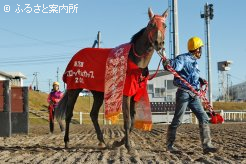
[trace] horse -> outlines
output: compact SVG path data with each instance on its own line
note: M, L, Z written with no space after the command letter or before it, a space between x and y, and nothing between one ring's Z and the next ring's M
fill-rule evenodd
M130 60L142 71L142 75L146 77L146 70L154 52L155 51L160 51L164 49L164 43L165 36L166 26L165 22L168 15L168 9L161 15L154 15L154 14L151 8L148 8L149 21L146 27L145 27L135 34L132 37L130 42L132 46L131 47L128 54L128 60ZM66 125L64 139L65 144L65 148L69 148L69 127L73 114L73 109L76 101L79 94L84 88L77 89L67 89L63 97L59 103L55 114L57 119L60 120L65 114L65 121ZM129 151L131 150L129 139L129 135L132 130L134 126L134 118L135 114L134 103L134 96L129 96L123 95L122 102L122 108L124 123L124 132L125 136L119 141L115 141L112 146L119 146L125 144L126 149ZM98 118L99 110L104 100L104 92L94 90L90 90L93 96L94 100L92 108L90 114L91 119L93 123L99 142L98 146L102 147L106 147L106 144L104 140L103 135L98 122Z

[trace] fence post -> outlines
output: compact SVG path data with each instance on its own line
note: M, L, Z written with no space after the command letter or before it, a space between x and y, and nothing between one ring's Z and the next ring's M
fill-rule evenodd
M222 123L224 123L225 119L224 115L224 111L222 110L221 109L220 114L224 119Z
M193 123L192 116L192 112L190 112L190 123L194 124Z
M12 134L11 114L11 92L10 81L8 80L2 80L4 81L0 81L0 85L1 95L0 97L1 101L1 108L3 108L4 109L0 110L0 137L10 137Z
M195 119L195 124L198 124L198 120L196 116Z
M169 111L167 111L167 122L169 125Z
M83 122L83 113L81 112L79 112L80 118L80 124L84 123Z
M3 81L3 85L4 91L3 89L4 100L4 104L3 111L6 112L11 112L11 88L10 84L11 85L9 80L5 80Z

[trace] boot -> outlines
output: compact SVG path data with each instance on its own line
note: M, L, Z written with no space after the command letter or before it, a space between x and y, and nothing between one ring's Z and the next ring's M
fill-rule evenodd
M166 150L170 152L177 152L179 151L175 146L174 148L174 143L176 136L176 128L173 128L169 126L167 131L166 142Z
M218 148L214 147L211 142L210 129L209 125L207 124L199 124L200 134L201 140L203 151L206 154L211 152L212 153L217 152L218 150Z
M51 120L50 122L50 133L53 133L54 131L54 124Z

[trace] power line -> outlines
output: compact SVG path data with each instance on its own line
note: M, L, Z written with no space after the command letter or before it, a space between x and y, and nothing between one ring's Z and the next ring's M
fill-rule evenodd
M65 52L59 52L61 53L57 53L45 55L41 54L37 56L39 57L33 56L35 55L29 56L22 56L24 55L17 57L0 57L1 60L12 60L10 61L24 59L36 58L34 59L41 58L47 58L58 57L62 57L71 56L75 53L73 52L69 52L63 53ZM70 54L68 55L61 55L63 54Z
M231 74L229 75L235 79L240 80L242 82L246 81L245 80L235 76Z
M6 66L15 65L19 65L34 64L40 64L51 63L64 61L64 59L66 60L67 59L71 59L71 57L66 57L66 58L59 58L47 59L39 60L41 59L34 60L20 61L16 61L2 62L1 61L0 66L3 66L8 65Z
M28 36L24 34L9 30L10 29L7 29L0 27L0 30L16 35L27 39L32 40L43 43L44 44L53 45L60 46L65 47L63 46L67 47L80 48L78 47L68 45L60 44L63 42L67 42L69 43L74 40L57 41L47 41L39 39L34 37ZM4 44L2 47L0 44L0 48L5 48ZM87 40L89 39L85 39L83 40Z
M16 60L6 60L8 61L4 60L6 61L1 61L0 63L8 63L6 64L11 63L21 63L25 62L23 63L28 62L43 61L53 60L60 59L71 58L71 56L61 56L59 57L60 56L56 57L44 58L40 57L42 58L30 59Z
M38 65L43 64L41 65L48 64L54 64L54 62L64 62L64 61L62 58L61 60L57 60L47 61L38 62L37 60L37 62L27 63L19 63L5 64L0 64L1 67L4 67L7 66L5 67L14 66L27 65L28 63L28 66L32 65L36 65L40 64Z

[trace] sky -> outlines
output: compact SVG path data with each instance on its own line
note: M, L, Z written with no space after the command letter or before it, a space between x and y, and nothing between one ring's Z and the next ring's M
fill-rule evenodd
M115 47L121 44L129 42L131 37L148 24L148 7L151 7L155 14L162 14L168 7L168 0L72 0L7 0L1 0L0 3L0 71L12 72L17 71L22 72L27 78L24 83L26 87L33 83L34 73L37 72L40 91L49 92L49 81L56 81L58 72L58 81L62 84L62 75L68 63L73 55L82 48L91 47L99 30L101 33L101 48ZM200 13L203 12L205 3L212 3L214 6L214 17L210 24L210 44L212 68L212 85L214 97L218 94L218 73L217 62L228 60L233 61L230 72L232 84L237 84L246 81L246 72L244 67L246 62L246 49L245 42L246 34L244 30L246 29L246 23L245 18L246 12L245 8L246 4L245 0L208 1L200 0L178 0L178 20L180 53L187 53L187 40L193 36L198 36L205 41L205 26L204 19L200 19ZM201 76L206 77L206 56L204 52L202 57L198 62L201 72ZM149 69L155 69L160 57L155 53L149 65ZM53 4L61 8L68 6L69 11L61 10L56 13L49 13ZM169 51L169 20L168 18L165 45L168 54Z

